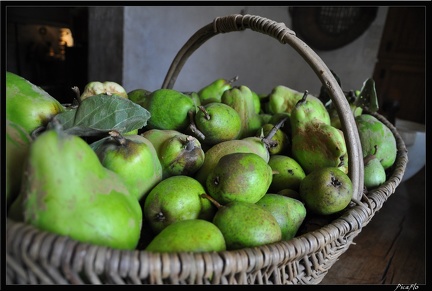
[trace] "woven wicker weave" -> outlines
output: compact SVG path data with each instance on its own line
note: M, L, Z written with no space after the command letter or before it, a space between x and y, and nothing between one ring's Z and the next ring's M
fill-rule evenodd
M230 15L225 17L219 17L195 33L178 53L169 70L162 87L172 88L179 72L189 56L201 45L213 36L218 34L248 29L269 35L283 44L289 44L302 56L313 69L322 83L326 85L337 108L343 127L349 153L349 174L354 186L354 199L343 213L328 224L289 240L263 246L232 251L200 253L153 253L140 250L130 251L118 250L79 242L66 237L42 231L23 223L7 220L6 284L81 284L85 283L98 284L319 284L340 255L347 250L355 238L394 192L401 181L408 161L407 150L402 139L393 125L381 115L376 113L371 113L390 128L396 139L398 151L396 161L389 171L388 179L381 187L368 192L363 189L363 165L361 147L356 125L345 96L328 68L316 54L289 29L283 24L259 16L247 15Z

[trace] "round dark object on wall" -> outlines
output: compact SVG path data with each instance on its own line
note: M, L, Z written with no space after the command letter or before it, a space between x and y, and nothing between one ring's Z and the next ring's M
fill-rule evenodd
M318 50L330 50L342 47L358 38L367 30L376 17L378 9L378 7L290 7L289 10L292 20L292 29L296 32L297 36L311 47Z

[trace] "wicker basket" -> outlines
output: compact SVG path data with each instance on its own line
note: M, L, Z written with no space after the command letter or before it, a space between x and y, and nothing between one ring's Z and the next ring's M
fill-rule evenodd
M363 185L363 164L361 146L355 122L347 101L340 87L327 67L317 55L289 29L283 24L259 16L247 15L230 15L225 17L219 17L195 33L178 53L169 69L162 88L172 88L178 74L186 60L199 46L212 37L218 34L248 29L269 35L282 43L291 45L307 62L313 69L320 80L329 90L332 100L336 104L346 138L349 155L349 174L354 186L354 197L346 211L325 225L289 240L253 248L230 251L199 253L153 253L140 250L131 251L119 250L79 242L66 237L38 230L30 225L7 220L6 284L205 284L316 284L320 283L339 256L347 250L355 238L394 192L402 179L408 159L405 144L394 126L380 114L372 114L389 127L396 139L398 151L396 161L389 171L388 179L383 185L372 191L365 191Z

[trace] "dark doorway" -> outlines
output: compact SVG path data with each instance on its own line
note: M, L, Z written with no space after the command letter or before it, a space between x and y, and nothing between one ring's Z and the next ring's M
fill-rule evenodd
M46 91L62 103L71 103L75 96L70 87L77 86L81 91L87 83L88 51L88 7L16 7L7 7L6 13L7 21L7 65L6 69L23 77Z

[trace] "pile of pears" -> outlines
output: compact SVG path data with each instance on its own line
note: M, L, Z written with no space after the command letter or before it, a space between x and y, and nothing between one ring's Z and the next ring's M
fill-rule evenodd
M128 92L116 82L89 82L82 92L73 87L76 96L70 104L61 104L44 90L12 72L6 72L6 198L9 218L30 224L42 230L69 237L81 242L127 250L139 249L155 252L207 252L233 250L286 241L311 230L308 224L311 218L324 217L329 221L350 207L354 189L348 174L348 154L343 133L331 103L324 103L322 98L281 85L275 86L269 94L258 94L247 86L234 84L239 78L215 80L197 91L183 92L172 89L160 89L153 91L138 89ZM372 115L363 113L364 106L355 99L350 101L360 135L365 161L365 187L372 190L385 182L387 173L396 160L396 141L390 130Z

